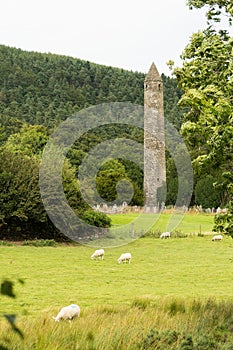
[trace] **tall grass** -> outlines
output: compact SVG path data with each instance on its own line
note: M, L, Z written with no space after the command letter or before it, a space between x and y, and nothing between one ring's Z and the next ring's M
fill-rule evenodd
M93 261L89 258L94 250L87 246L76 245L72 246L59 245L55 246L32 245L20 246L0 246L1 279L7 278L15 282L14 288L17 296L13 303L7 296L0 296L0 349L21 350L61 350L103 350L137 350L148 349L171 350L233 350L233 296L232 273L233 239L226 237L220 242L212 242L210 235L183 235L182 238L173 238L164 240L148 237L137 240L125 247L106 249L104 261ZM60 308L71 303L78 303L81 308L81 317L70 324L66 322L55 323L51 317L56 315ZM20 339L17 333L11 332L2 314L17 314L16 324L23 331L24 339ZM126 250L132 253L132 264L117 264L117 257ZM24 284L18 283L19 278L24 280Z
M74 349L78 350L91 349L100 350L123 349L128 350L157 349L164 350L181 349L186 350L191 349L195 350L232 349L233 339L233 301L217 301L213 299L203 300L195 299L187 301L181 298L161 298L147 299L135 300L128 306L95 306L88 308L82 313L80 318L73 320L71 324L64 321L56 324L51 318L49 310L40 314L35 320L29 320L25 317L20 319L19 324L24 333L24 340L19 340L17 334L9 333L6 326L1 327L0 335L4 346L11 345L10 349L19 350L29 350L33 349L42 350L70 350Z

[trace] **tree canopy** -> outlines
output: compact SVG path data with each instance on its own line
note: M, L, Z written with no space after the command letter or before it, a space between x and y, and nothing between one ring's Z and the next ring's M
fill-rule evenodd
M97 64L66 56L23 51L23 50L0 45L0 117L4 125L8 125L12 117L24 122L35 125L41 124L49 128L53 128L61 122L83 108L105 102L128 102L143 105L144 91L143 89L145 74ZM164 84L165 111L166 118L177 125L181 126L182 113L177 106L177 102L181 94L174 79L167 77L162 73Z
M186 111L181 129L181 132L189 148L197 181L199 181L196 192L199 201L201 197L200 184L204 185L207 180L207 175L211 175L212 179L208 178L208 188L213 183L220 197L220 205L225 205L232 202L233 194L233 91L233 39L225 29L216 30L213 22L220 22L223 15L227 15L231 24L233 13L233 5L232 1L224 0L189 0L187 4L191 7L200 8L207 5L207 28L192 35L190 42L186 47L182 54L183 66L180 68L175 68L173 72L178 82L178 85L184 93L179 101L179 105L184 107ZM216 216L216 230L222 229L226 233L232 234L232 225L228 224L232 215L232 205L228 204L229 211L222 216Z
M182 68L175 68L174 73L180 86L184 92L180 100L179 104L186 108L186 111L181 129L182 134L189 147L192 156L194 169L197 177L203 176L207 173L211 173L216 179L216 184L222 187L222 203L226 203L232 195L232 185L233 159L233 105L232 101L233 91L233 40L226 31L221 30L218 32L209 26L206 30L193 34L190 42L184 50L182 54L183 64Z
M233 4L231 0L188 0L188 4L191 10L194 6L194 8L201 8L205 6L208 6L208 10L207 10L206 14L208 21L213 21L220 22L221 20L221 15L225 15L228 16L229 22L232 23L233 11Z

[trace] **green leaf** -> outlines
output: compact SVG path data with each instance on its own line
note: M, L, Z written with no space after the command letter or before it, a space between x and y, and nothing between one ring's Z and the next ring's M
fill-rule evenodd
M17 327L15 323L16 319L16 315L12 314L13 315L4 315L4 316L11 326L12 330L18 334L23 340L24 338L24 336L21 330Z
M14 283L8 280L6 280L1 283L1 293L2 295L6 295L12 298L14 298L17 296L14 294L13 287Z

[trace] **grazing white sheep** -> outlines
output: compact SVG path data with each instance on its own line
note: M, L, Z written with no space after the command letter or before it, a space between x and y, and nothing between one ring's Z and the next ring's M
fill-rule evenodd
M212 241L221 241L223 238L223 236L221 235L215 235L212 239Z
M103 261L104 257L104 249L99 249L95 251L91 256L91 258L92 260L96 258L101 258Z
M170 237L170 232L163 232L160 236L161 240L162 239L170 238L171 236Z
M118 263L120 264L122 262L128 263L127 262L130 264L131 258L131 253L123 253L125 254L121 254L121 255L118 259Z
M60 310L56 317L53 317L53 319L57 322L59 322L61 320L67 320L67 318L70 322L74 317L80 317L80 308L79 306L75 304L71 304L71 305L64 307Z

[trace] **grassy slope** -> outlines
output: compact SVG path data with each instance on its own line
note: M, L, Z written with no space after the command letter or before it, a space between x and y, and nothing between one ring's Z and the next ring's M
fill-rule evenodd
M194 236L164 240L152 238L141 238L126 246L106 250L105 261L93 261L89 258L93 250L86 246L65 246L40 248L25 246L0 247L1 279L6 278L16 281L15 286L17 297L14 301L1 295L0 313L17 313L19 318L17 323L25 335L25 341L19 341L19 335L7 331L6 321L0 319L0 345L7 334L14 349L24 350L35 349L41 350L90 349L102 350L111 349L146 349L142 342L153 339L157 335L148 336L151 329L157 329L161 339L155 349L177 349L183 341L184 334L192 334L197 349L214 349L213 342L225 345L227 333L229 344L233 341L230 329L233 307L231 302L233 294L232 281L232 265L229 259L233 257L233 240L227 237L221 242L211 242L211 236L207 235L203 237ZM70 303L78 303L81 307L81 318L75 321L71 327L68 323L55 324L52 319L60 307ZM186 216L188 225L201 224L204 232L210 231L210 217L206 216L206 223L198 216ZM131 265L118 265L116 260L122 251L130 251L133 257ZM168 337L174 340L174 332L178 332L173 348ZM17 282L18 277L25 280L24 286ZM165 344L163 348L158 346L163 340ZM226 304L216 304L215 301ZM167 330L173 330L168 335ZM201 348L201 342L206 344ZM206 345L207 340L211 345Z
M53 309L55 313L60 306L76 302L84 309L91 306L108 304L110 305L129 304L136 298L146 296L152 299L173 296L189 298L196 297L207 298L213 296L218 299L227 298L232 298L233 294L232 283L232 267L230 261L233 254L233 242L231 238L226 238L221 242L212 242L210 236L205 237L193 237L164 240L149 238L140 239L125 247L106 249L106 257L104 261L92 261L90 257L92 249L82 246L74 247L40 248L19 246L15 247L0 247L1 266L5 266L1 273L1 278L9 278L15 281L19 278L24 279L25 285L15 284L17 297L13 304L9 304L9 298L1 296L0 313L14 311L21 314L26 313L33 316L48 309ZM127 250L132 253L133 259L130 265L118 265L116 261L120 253Z

